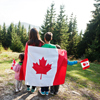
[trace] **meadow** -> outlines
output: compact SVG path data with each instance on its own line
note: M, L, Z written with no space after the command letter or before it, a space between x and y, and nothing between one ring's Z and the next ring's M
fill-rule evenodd
M66 74L65 84L61 85L60 86L60 87L58 95L54 96L49 95L48 97L41 97L43 96L36 94L39 92L34 93L34 95L32 94L27 94L26 89L24 82L23 81L24 86L23 84L24 87L22 92L16 95L14 93L15 80L14 77L14 71L9 68L11 68L13 57L18 63L18 57L19 53L15 52L7 51L2 51L4 52L0 52L0 100L12 100L10 99L17 100L27 100L31 98L31 100L64 100L100 100L100 64L98 63L90 63L90 67L88 69L84 70L82 68L80 63L76 64L77 65L69 66L68 64Z

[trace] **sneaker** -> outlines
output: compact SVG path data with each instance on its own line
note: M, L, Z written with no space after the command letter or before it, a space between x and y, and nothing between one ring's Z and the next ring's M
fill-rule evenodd
M30 87L27 87L27 91L30 91Z
M52 95L54 95L54 93L52 92L49 93Z
M22 90L22 86L19 90L20 92Z
M34 93L36 89L31 89L31 93Z
M53 93L56 95L59 93L57 92Z
M47 91L44 93L47 95L50 93Z
M17 89L16 88L15 93L18 93L20 91Z
M43 92L42 93L41 88L39 91L41 95L45 95L45 91Z

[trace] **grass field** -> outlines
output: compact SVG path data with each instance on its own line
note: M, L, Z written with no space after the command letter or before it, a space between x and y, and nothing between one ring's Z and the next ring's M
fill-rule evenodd
M72 66L68 66L66 75L66 79L68 80L75 81L79 87L84 87L82 88L86 87L90 89L95 90L100 92L100 64L90 63L90 68L86 69L87 70L82 70L81 64L74 65Z
M70 89L72 90L70 91L77 89L75 90L87 89L88 91L92 91L93 94L96 95L98 94L100 97L100 64L90 63L90 68L86 69L87 70L83 70L80 63L77 64L72 66L67 66L66 78L65 83L65 84L69 85L69 83L72 85ZM12 63L13 57L18 63L18 57L19 53L8 51L10 52L2 52L0 55L0 88L4 83L6 81L5 85L8 86L14 86L14 83L12 82L14 79L14 72L11 70L10 70ZM96 100L93 98L85 95L86 99L87 98L86 100ZM65 92L63 96L65 99L66 100L66 94ZM67 88L66 91L68 91ZM96 97L95 95L94 97ZM82 98L80 99L82 100Z

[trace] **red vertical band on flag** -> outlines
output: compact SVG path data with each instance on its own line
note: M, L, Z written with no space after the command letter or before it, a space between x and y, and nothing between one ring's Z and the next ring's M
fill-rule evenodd
M66 73L67 65L67 52L64 50L58 49L58 55L59 53L57 65L57 70L54 80L53 85L55 85L64 84L65 80Z
M84 70L90 67L91 66L86 66L88 67L84 67L83 70Z
M28 47L27 42L25 48L25 53L23 62L20 72L20 80L25 80L26 72L27 59Z

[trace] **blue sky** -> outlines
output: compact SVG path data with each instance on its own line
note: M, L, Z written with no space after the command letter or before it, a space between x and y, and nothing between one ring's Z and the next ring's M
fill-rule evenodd
M40 26L42 25L45 17L44 16L46 13L48 7L50 8L51 3L54 2L55 4L56 14L59 14L60 6L61 4L65 5L65 14L68 15L68 19L73 11L74 16L76 16L77 17L78 31L83 30L83 32L86 28L86 25L92 17L92 15L91 11L95 10L94 6L92 5L95 3L94 0L0 0L0 25L3 25L4 21L8 26L12 21L14 24L19 22L19 21L28 23L33 25Z

